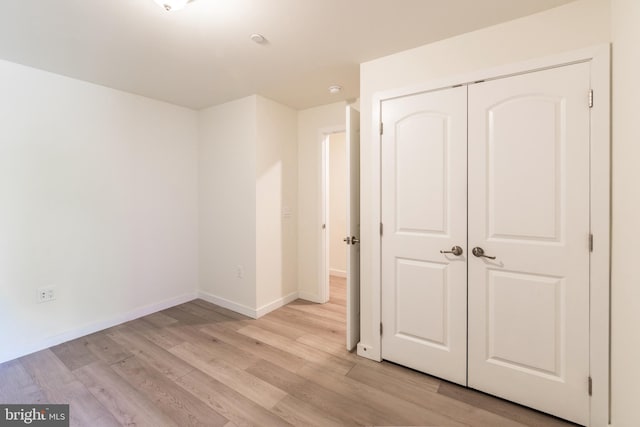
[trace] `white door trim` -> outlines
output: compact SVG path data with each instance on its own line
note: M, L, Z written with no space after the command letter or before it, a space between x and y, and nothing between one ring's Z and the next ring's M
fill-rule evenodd
M594 106L591 113L591 168L590 183L591 229L594 236L594 248L590 258L590 293L591 297L590 318L590 366L593 389L591 400L590 425L596 426L609 424L610 375L610 181L610 44L603 44L565 53L438 80L415 86L374 93L372 104L372 140L362 142L371 144L375 162L372 166L372 206L378 206L372 211L371 230L363 230L363 245L370 245L371 261L371 301L363 301L371 306L372 315L369 324L361 324L362 329L369 328L372 342L358 344L358 355L381 361L381 341L379 332L381 315L381 260L379 226L381 217L380 206L380 132L381 102L392 98L490 79L498 78L581 62L591 62L591 85L594 92Z

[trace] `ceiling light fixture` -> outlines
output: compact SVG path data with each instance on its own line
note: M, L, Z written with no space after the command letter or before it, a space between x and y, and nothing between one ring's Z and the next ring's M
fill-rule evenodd
M328 90L330 94L337 94L341 92L343 88L339 85L333 85L329 87Z
M263 44L267 42L267 40L263 35L256 33L250 35L250 39L254 42L258 44Z
M179 10L184 8L189 1L190 0L154 0L155 2L168 12L171 12Z

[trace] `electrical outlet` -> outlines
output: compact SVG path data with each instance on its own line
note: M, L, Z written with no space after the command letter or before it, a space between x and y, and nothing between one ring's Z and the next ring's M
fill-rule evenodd
M44 287L38 289L38 301L39 303L48 302L56 299L56 295L55 288L53 287Z
M238 265L237 268L236 275L238 279L243 279L244 277L244 271L242 266L240 265Z

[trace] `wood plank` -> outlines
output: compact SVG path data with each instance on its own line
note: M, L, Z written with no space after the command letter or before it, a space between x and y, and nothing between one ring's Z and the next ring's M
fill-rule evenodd
M239 427L247 426L290 426L289 423L225 385L203 373L199 371L194 371L175 381L181 386L195 396L201 401L232 422Z
M342 374L346 374L354 365L354 363L329 354L325 353L301 343L283 337L255 326L248 326L239 330L238 332L266 343L272 346L288 352L309 361L325 365L329 369Z
M199 325L207 323L207 320L203 318L192 313L187 312L176 307L173 307L168 309L163 310L161 313L174 319L177 320L179 325Z
M165 416L169 417L177 424L181 426L224 426L228 420L197 399L194 399L192 395L165 377L159 372L139 360L135 356L114 364L111 368L156 405Z
M499 415L529 426L568 427L577 425L543 413L535 411L517 404L513 403L482 393L447 382L442 382L438 390L440 394Z
M205 308L191 302L175 307L178 309L202 318L206 320L206 324L218 324L227 327L227 328L236 330L244 326L246 322L250 322L254 321L253 319L249 320L239 320L228 317L213 310Z
M247 320L254 320L249 317L225 308L216 305L208 302L201 299L197 299L190 302L197 305L198 305L207 309L213 310L230 318L233 319L242 321Z
M305 364L305 360L288 352L247 336L218 325L208 325L200 329L203 332L251 354L258 354L261 359L267 360L279 366L294 372Z
M120 424L107 409L102 406L89 391L51 351L47 349L24 357L19 360L37 385L41 388L46 397L47 403L70 404L70 424L76 426L120 426Z
M346 375L351 378L367 384L385 384L385 389L388 393L401 394L409 392L414 392L420 395L420 399L425 399L431 395L425 393L437 393L441 381L425 376L425 381L418 383L407 381L407 378L402 378L397 376L392 372L386 372L380 369L375 369L359 363ZM417 375L424 376L422 374Z
M255 325L264 329L294 340L308 333L309 333L305 328L301 328L300 325L285 322L267 315L245 326Z
M395 378L402 383L429 390L436 391L441 384L442 380L411 369L406 368L388 361L378 362L364 358L359 358L358 363L359 367L370 369L381 372L387 376ZM386 381L389 378L383 377Z
M308 364L297 372L302 377L337 393L344 396L348 396L361 402L372 409L380 411L393 420L393 424L406 425L417 424L424 425L442 425L463 427L467 424L455 421L445 414L427 409L386 392L384 386L373 387L347 377L328 372L320 365Z
M300 311L304 313L314 314L323 318L336 321L337 322L344 322L346 318L346 313L336 312L329 310L324 309L323 305L319 304L309 303L294 303L287 305L288 308Z
M186 342L173 348L187 346L200 354L204 360L217 360L224 361L241 369L251 366L259 359L254 354L229 344L211 335L205 333L193 326L174 327L175 333L183 336Z
M142 317L141 319L149 323L158 328L162 328L173 325L178 322L177 320L160 312L158 312Z
M475 423L495 427L514 427L524 425L514 421L453 399L445 398L437 393L437 389L429 389L409 384L393 376L379 370L370 369L357 364L349 373L347 377L374 387L384 384L384 389L387 393L437 413L446 414L455 421L465 424Z
M324 310L333 311L331 312L343 314L342 315L342 321L345 321L346 317L346 308L344 305L340 304L336 304L331 302L328 302L323 304L319 304L318 307Z
M350 352L346 350L346 340L339 343L325 337L311 334L307 334L297 339L298 342L314 348L318 350L341 358L348 361L355 363L359 362L362 359L354 352Z
M239 368L220 360L204 360L198 349L186 343L170 349L171 352L214 379L236 391L248 399L269 410L288 394L282 390Z
M85 366L74 371L74 375L82 382L97 400L123 425L147 426L151 427L160 426L178 426L155 405L148 399L139 393L138 390L121 377L104 362L100 361Z
M77 381L55 389L46 389L49 403L69 404L70 408L70 426L106 426L113 427L121 425L115 418L86 388L83 384L78 381Z
M19 360L14 360L0 364L0 403L7 404L34 404L47 403L47 399L45 394L41 388L35 383L33 379L25 369Z
M288 371L266 361L261 361L246 371L281 389L286 389L289 395L315 406L330 415L336 418L361 425L394 425L393 420L381 412L354 399L350 396L342 395Z
M305 334L312 334L321 335L329 339L332 339L337 342L345 342L346 333L342 330L334 330L326 329L317 325L313 326L303 322L295 321L281 317L279 313L274 314L273 312L256 321L257 326L285 336L294 340Z
M141 360L160 372L169 379L175 379L187 374L195 369L192 366L178 358L166 350L153 343L129 328L121 328L108 334L110 338L122 346L128 348L132 354Z
M19 359L20 363L38 385L44 389L55 389L67 384L74 382L76 379L71 372L51 351L47 349L23 357Z
M52 347L51 346L51 351L63 362L68 369L72 371L83 366L90 364L98 360L98 357L87 348L87 342L85 338L80 338Z
M84 338L86 342L86 348L96 356L108 364L116 363L133 356L133 354L119 344L114 341L103 331L89 335Z
M300 400L292 396L287 395L271 410L280 417L286 420L291 424L297 426L333 427L352 426L358 425L352 421L339 419L331 416L321 409L313 405Z
M290 322L290 324L303 324L314 328L318 328L322 331L340 332L344 333L346 326L345 321L338 321L326 318L310 313L301 313L300 311L285 306L280 309L270 313L266 316L274 317L286 320Z
M286 306L265 316L265 318L287 325L295 325L295 327L308 333L326 336L338 342L345 342L346 331L344 323L340 326L335 321L310 314L306 314L294 309L289 309Z
M185 342L184 338L176 334L168 327L164 327L160 328L153 325L143 318L129 322L120 326L130 328L160 347L167 349L183 343ZM168 326L172 326L178 322L176 322Z
M346 298L331 296L329 302L334 304L345 305L346 303Z

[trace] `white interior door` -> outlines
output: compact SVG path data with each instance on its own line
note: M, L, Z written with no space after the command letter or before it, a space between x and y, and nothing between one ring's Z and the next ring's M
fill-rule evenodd
M590 72L589 64L584 63L471 85L469 92L469 249L477 247L493 258L469 256L469 386L583 424L588 424L589 406L588 386L589 366L589 113L588 99Z
M466 384L467 256L466 246L467 230L466 214L467 182L466 146L467 136L466 86L383 101L382 107L382 121L384 128L381 144L382 172L381 210L383 227L382 243L382 358L461 384ZM449 251L455 246L463 250L461 255L440 252Z
M350 351L355 348L360 338L360 247L359 243L360 235L360 113L352 107L346 106L346 120L347 128L346 132L347 168L348 185L347 192L347 235L349 239L347 262L347 309L346 348Z

